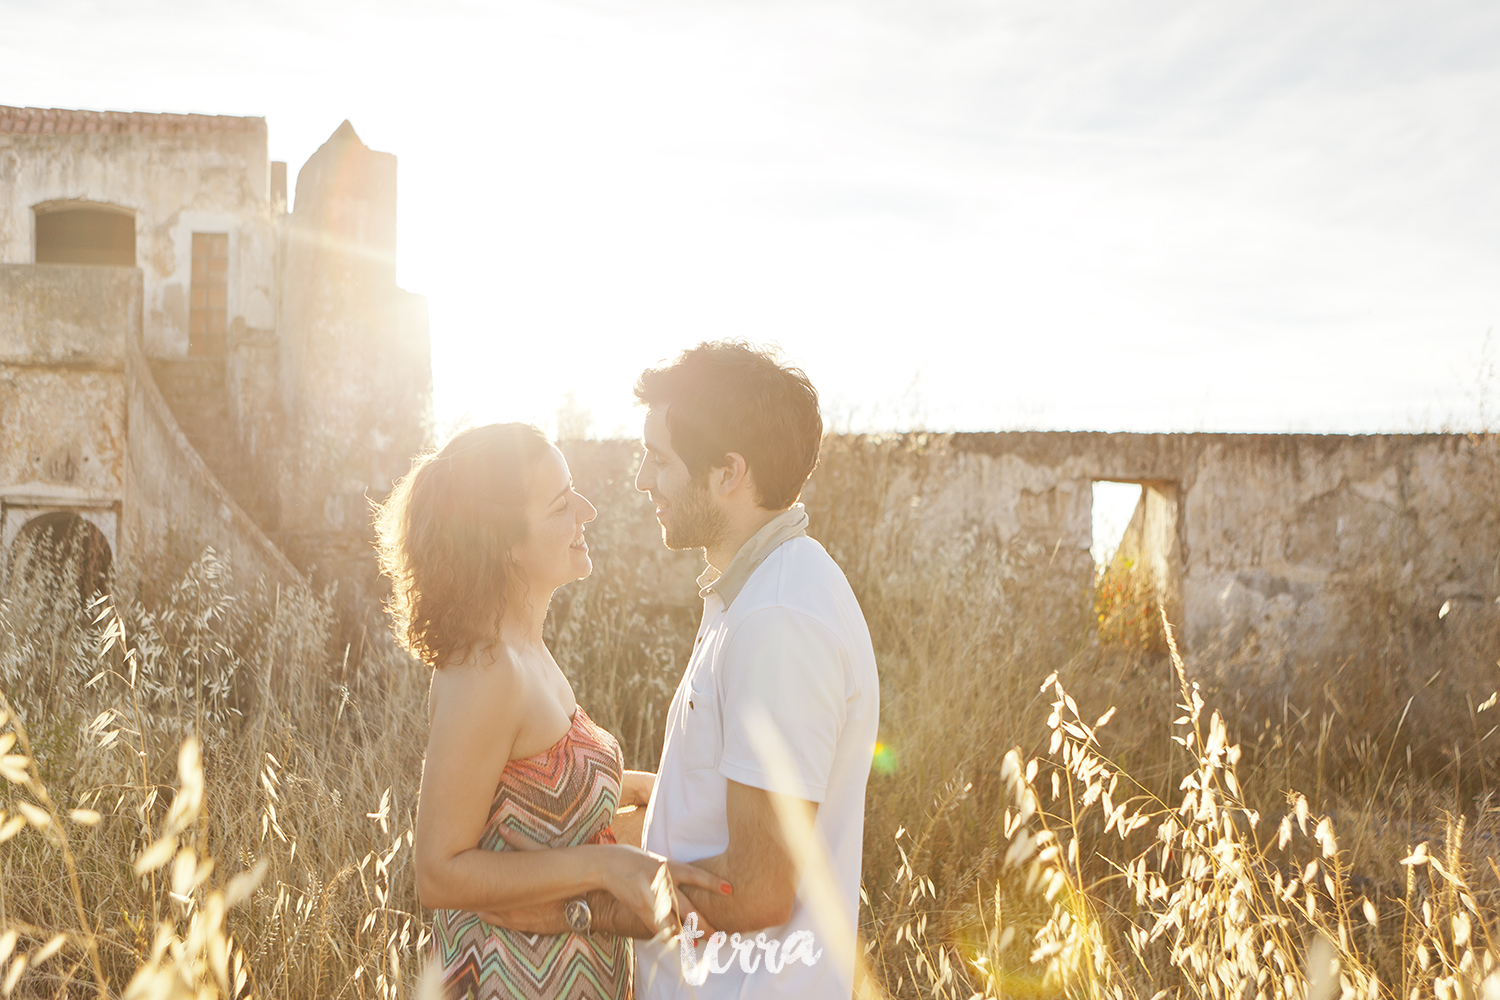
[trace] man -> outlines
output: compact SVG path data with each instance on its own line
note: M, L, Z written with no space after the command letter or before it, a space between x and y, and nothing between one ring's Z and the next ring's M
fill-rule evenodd
M637 995L645 1000L733 997L849 998L852 994L865 790L877 732L879 701L876 667L866 622L844 575L821 545L806 535L807 514L796 499L816 464L823 429L816 393L805 375L742 343L706 343L685 352L672 365L642 373L635 392L645 406L645 455L635 485L654 499L666 546L673 549L703 548L709 565L699 578L704 611L693 652L669 710L663 752L645 820L644 848L710 870L734 886L728 896L682 887L698 914L687 923L738 935L719 945L709 936L694 948L637 942Z

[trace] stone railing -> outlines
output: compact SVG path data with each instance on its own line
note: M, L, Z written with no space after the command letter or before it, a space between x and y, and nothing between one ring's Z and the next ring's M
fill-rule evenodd
M227 558L241 583L263 577L278 584L302 580L302 575L220 484L185 436L155 382L140 339L140 323L136 322L126 347L128 399L127 475L124 515L130 551L124 554L135 564L138 573L149 570L154 562L165 560L168 568L185 558L194 558L207 546Z

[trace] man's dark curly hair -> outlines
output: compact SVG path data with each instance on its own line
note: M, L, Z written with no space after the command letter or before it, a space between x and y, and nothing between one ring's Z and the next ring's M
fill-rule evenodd
M802 370L780 364L769 350L757 349L742 341L705 342L683 352L670 366L643 371L634 389L638 400L649 407L665 407L671 446L696 480L703 482L711 468L724 466L727 453L739 453L746 461L757 489L759 506L769 510L781 510L793 504L817 464L823 429L817 393Z

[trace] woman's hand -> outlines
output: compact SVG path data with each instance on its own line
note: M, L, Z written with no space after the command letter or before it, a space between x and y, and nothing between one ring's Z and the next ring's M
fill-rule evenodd
M479 911L478 915L489 924L528 934L563 934L569 931L565 919L564 900L508 910L501 912Z
M726 894L732 893L732 887L718 876L689 864L670 861L640 849L620 844L595 846L604 854L604 888L649 931L657 935L671 935L681 927L681 914L695 910L679 886L692 885ZM515 850L546 850L546 846L502 824L497 832ZM505 914L485 914L502 919L490 921L510 927Z
M607 854L603 888L649 929L654 931L657 939L664 940L680 927L679 910L686 898L679 899L680 891L676 887L665 861L638 848L617 844L600 846Z

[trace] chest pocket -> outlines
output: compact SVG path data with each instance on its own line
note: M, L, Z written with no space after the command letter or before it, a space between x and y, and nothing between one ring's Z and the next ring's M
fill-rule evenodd
M723 745L722 723L720 708L712 674L704 670L700 676L693 678L687 690L688 700L687 710L684 715L684 742L683 758L685 769L692 770L715 767L719 764Z

